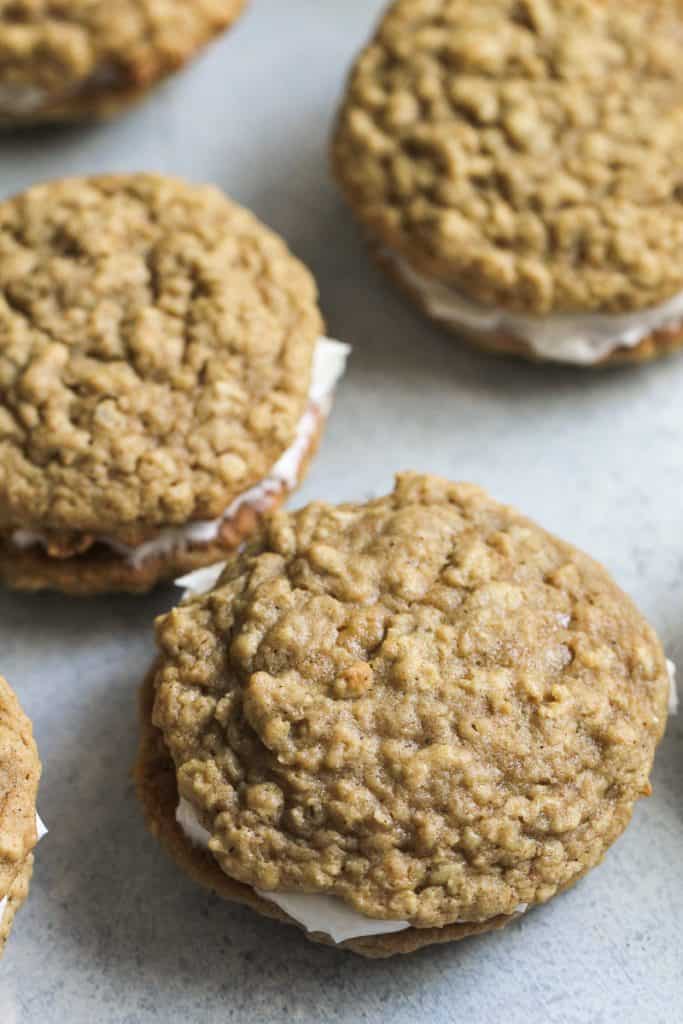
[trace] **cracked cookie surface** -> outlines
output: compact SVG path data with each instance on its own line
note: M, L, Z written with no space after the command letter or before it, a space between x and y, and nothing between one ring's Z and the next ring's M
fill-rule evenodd
M107 533L127 544L138 544L160 527L220 517L235 497L261 480L291 444L307 404L313 351L322 329L314 280L279 238L217 190L150 174L63 180L36 187L0 205L0 325L5 341L0 359L0 529L34 528L46 531Z
M683 289L683 14L678 0L555 0L396 0L352 71L333 146L335 170L359 219L377 241L400 253L422 272L453 286L464 296L483 305L542 315L562 311L626 312L657 305Z
M194 54L236 19L246 5L244 0L123 0L113 3L95 0L0 0L0 121L21 122L96 116L114 112L141 97L152 85L187 62Z
M665 726L669 686L665 659L655 634L601 566L473 486L404 473L392 494L363 505L312 505L298 512L273 516L260 538L231 561L214 591L176 607L156 624L160 656L155 678L154 720L176 769L178 788L212 836L211 853L229 878L263 890L302 890L339 896L365 916L408 921L417 929L483 922L547 900L595 865L626 826L637 798L647 793L654 750Z

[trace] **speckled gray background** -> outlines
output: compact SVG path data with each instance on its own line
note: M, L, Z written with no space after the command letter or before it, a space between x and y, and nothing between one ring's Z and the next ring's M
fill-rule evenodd
M0 972L0 1024L207 1024L249 1021L360 1024L468 1021L513 1024L673 1024L683 1013L683 733L681 718L671 726L657 758L652 799L641 802L630 829L595 872L574 890L499 935L375 964L311 945L296 932L220 902L196 888L173 867L144 830L129 776L136 743L135 693L152 652L150 620L175 599L169 589L147 599L70 600L0 594L0 665L32 715L45 767L39 806L52 831L40 847L30 901L19 917ZM345 71L381 6L379 0L254 0L247 18L195 65L128 117L109 126L0 141L0 193L8 193L39 179L68 173L115 169L158 169L216 182L281 231L317 274L331 332L356 348L324 445L300 498L350 499L384 491L397 468L427 469L482 483L603 560L659 628L671 656L683 662L683 358L639 370L594 374L503 363L470 353L420 318L374 271L327 174L326 139Z

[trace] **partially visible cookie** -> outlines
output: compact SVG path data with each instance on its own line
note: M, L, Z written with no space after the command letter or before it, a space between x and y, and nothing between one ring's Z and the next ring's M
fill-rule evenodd
M40 836L36 808L36 798L41 768L30 722L22 710L16 697L4 679L0 676L0 955L11 929L15 914L27 897L33 866L33 850Z
M643 361L683 345L683 63L683 13L678 0L555 0L489 0L485 3L453 3L448 0L394 0L352 72L333 141L333 166L348 200L382 262L426 312L481 347L540 360L590 365Z
M57 0L0 0L0 124L17 125L109 116L141 99L159 81L182 67L215 36L231 24L241 12L247 0L118 0L114 4L103 0L71 0L67 5Z
M365 504L332 506L317 502L298 512L274 514L246 550L228 560L221 575L157 622L158 661L142 692L143 736L137 770L138 787L150 827L187 872L222 895L304 928L311 938L379 957L502 927L575 883L600 860L629 822L636 799L649 793L653 753L665 727L669 694L668 666L655 633L600 565L473 486L404 473L391 494Z
M0 330L5 340L0 355L0 578L20 589L54 588L71 593L148 590L158 582L224 558L255 530L263 514L277 507L296 487L316 449L348 353L347 347L324 337L314 280L278 237L216 189L147 174L63 180L38 186L0 205Z

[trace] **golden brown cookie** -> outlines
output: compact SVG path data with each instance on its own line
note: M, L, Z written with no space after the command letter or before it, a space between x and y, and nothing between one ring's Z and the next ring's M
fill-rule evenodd
M237 18L245 5L245 0L122 0L112 3L100 0L0 0L0 125L18 125L106 117L140 100L156 83L176 71Z
M355 913L360 930L341 944L368 955L387 955L501 926L571 885L598 862L629 822L635 800L650 792L649 772L667 717L669 683L666 663L657 636L600 565L471 485L404 473L391 494L363 505L312 505L296 513L276 513L245 551L231 558L213 590L187 600L156 623L160 658L145 687L138 785L150 825L184 868L221 894L280 918L282 901L294 894L318 894ZM387 931L367 937L362 928L385 921ZM173 819L178 799L184 807L184 833Z
M679 58L683 32L683 15L678 0L556 0L487 0L481 4L395 0L352 71L333 142L334 169L353 210L392 273L429 313L485 347L541 359L592 365L610 361L640 361L679 346L683 329L683 66Z
M345 347L321 337L323 328L314 281L279 238L215 189L142 174L59 181L37 187L0 205L0 329L5 340L0 358L0 575L11 585L32 589L46 586L82 593L121 589L141 591L179 572L213 562L242 542L264 513L279 504L299 481L315 448L345 359Z
M30 722L22 710L16 697L4 679L0 676L0 955L11 928L15 914L27 897L33 864L32 851L38 839L36 812L36 798L41 768Z

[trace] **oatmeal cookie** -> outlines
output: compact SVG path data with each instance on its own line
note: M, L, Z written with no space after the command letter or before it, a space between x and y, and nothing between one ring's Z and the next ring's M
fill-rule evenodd
M67 590L145 589L176 571L213 561L242 541L260 517L293 490L315 448L346 354L346 347L323 338L314 279L279 238L217 190L148 174L63 180L42 185L0 205L0 328L5 339L0 357L0 575L12 585L31 588L53 586Z
M588 364L648 358L683 342L683 62L683 14L679 0L486 0L478 4L445 0L395 0L352 71L333 142L334 169L353 210L392 271L433 317L473 337L477 344L543 359Z
M176 71L237 18L245 5L245 0L126 0L111 3L101 0L0 0L0 125L19 125L107 117L141 99L156 83Z
M313 504L296 513L276 513L243 552L231 558L211 591L188 599L157 622L159 660L145 687L138 783L150 825L185 869L224 895L272 915L294 917L316 938L331 941L324 915L347 915L340 944L369 955L385 955L502 926L571 885L598 862L629 822L635 801L648 793L653 754L666 724L669 687L667 665L656 635L600 565L473 486L410 473L401 475L392 494L362 505Z
M15 914L27 897L33 864L33 850L39 838L36 810L36 798L41 768L30 722L22 710L16 697L4 679L0 676L0 955L11 929Z

